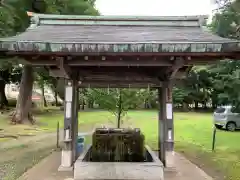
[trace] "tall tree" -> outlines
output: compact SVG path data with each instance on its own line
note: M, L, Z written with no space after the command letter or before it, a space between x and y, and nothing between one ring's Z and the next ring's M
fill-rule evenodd
M32 90L34 78L32 66L28 65L25 65L23 68L23 72L21 80L19 93L15 112L12 119L12 122L18 124L18 123L22 123L29 122L33 124L34 122L34 120L29 109L31 109L32 103Z
M239 71L240 65L239 61L228 60L222 61L218 64L210 67L211 76L213 83L214 81L213 92L214 92L213 96L218 103L219 104L231 104L240 108L240 92L239 90L240 86ZM219 9L217 13L216 13L210 26L212 31L223 37L229 38L240 39L240 0L231 1L229 0L222 1L216 1L219 5Z
M49 77L49 75L46 69L42 67L38 68L35 68L36 73L37 71L36 76L36 81L38 86L41 90L42 94L42 98L44 106L45 107L47 107L47 102L45 96L45 87L51 80L50 81L51 77ZM53 83L52 81L51 83Z
M8 63L6 64L2 62L0 65L0 66L2 65L1 69L0 70L0 109L1 109L8 106L8 101L5 92L5 88L6 84L11 83L19 83L21 79L22 69L20 66ZM9 60L4 60L7 61Z
M26 21L23 21L22 18L26 18L28 16L21 16L23 15L18 13L21 12L15 8L11 5L9 1L1 1L0 12L1 12L0 21L0 37L3 37L12 36L16 34L16 32L22 31L26 25ZM4 57L0 57L1 58L0 67L0 106L1 108L8 105L8 102L6 98L5 91L5 85L11 81L11 76L12 70L16 69L15 68L15 65L17 65L16 61L13 61L16 59L4 59Z
M12 122L15 123L22 123L29 122L33 124L34 122L33 117L31 112L32 106L32 93L34 80L34 76L33 67L30 65L24 65L23 70L23 74L21 78L20 88L15 112L12 118ZM9 4L13 6L14 7L19 7L21 4L21 8L15 10L16 14L20 14L18 15L20 16L28 10L33 11L37 13L45 13L46 11L46 4L44 1L34 0L32 1L14 1ZM29 22L29 17L22 19L21 20L25 22ZM21 28L21 30L27 28L27 26ZM24 23L25 25L28 23Z
M33 0L31 1L25 2L23 9L31 11L38 13L45 13L66 14L79 14L88 15L86 14L97 15L98 11L92 6L91 1L81 0L50 0L46 1L42 0ZM34 78L33 68L29 66L24 66L23 70L23 74L20 86L20 90L17 104L16 109L16 111L12 119L13 122L18 123L22 123L26 120L29 119L31 123L32 122L31 111L31 106L28 106L28 104L31 104L31 96L33 86L33 82ZM14 2L19 3L19 0ZM26 102L26 100L30 101L30 102ZM14 7L18 7L20 6L16 6ZM21 14L23 13L18 13ZM31 80L32 82L29 81Z
M210 65L195 67L192 69L187 77L184 81L184 86L175 88L174 93L174 97L175 101L182 102L195 103L195 107L198 107L198 104L202 104L206 107L207 102L212 102L213 109L218 105L227 104L231 104L235 106L239 106L240 102L239 85L239 70L238 70L240 66L239 61L235 61L228 59L229 60L220 61L214 65ZM222 37L229 38L240 39L240 0L216 0L217 5L218 3L218 8L209 27L214 33Z

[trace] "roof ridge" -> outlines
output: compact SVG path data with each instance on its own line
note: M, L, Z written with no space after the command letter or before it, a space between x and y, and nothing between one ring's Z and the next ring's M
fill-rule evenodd
M134 26L138 25L155 26L175 26L200 27L203 19L207 19L209 17L205 15L187 16L96 16L74 15L67 15L45 14L40 14L29 12L28 11L28 15L31 16L31 21L32 27L35 27L39 25L120 25L118 26L125 25Z

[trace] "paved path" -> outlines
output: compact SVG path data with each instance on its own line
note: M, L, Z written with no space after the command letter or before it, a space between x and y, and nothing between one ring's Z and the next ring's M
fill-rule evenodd
M72 178L73 176L73 172L58 172L58 168L60 164L60 160L61 154L60 152L55 152L51 154L51 155L44 159L38 164L21 176L18 180L67 180L67 178Z
M25 145L31 144L33 142L41 141L56 137L56 132L44 132L46 133L42 133L35 135L37 136L23 137L15 140L10 140L5 142L1 142L0 145L0 150L2 149L6 149L19 146L24 144ZM90 132L79 132L78 135L84 136L91 135L93 131L88 131ZM60 142L63 138L63 130L60 130Z
M0 150L3 149L11 148L14 147L19 146L25 144L23 145L31 144L33 142L39 141L49 138L51 138L56 136L56 132L52 133L48 133L50 132L46 133L42 133L35 135L37 136L24 137L17 139L11 140L4 142L0 143Z
M49 156L44 159L38 164L22 175L19 179L20 180L72 180L67 178L69 178L73 177L73 173L71 171L70 173L58 172L58 169L60 165L60 162L61 152L54 152ZM55 137L56 135L56 133L46 133L40 136L32 137L29 139L24 140L26 145L27 144L32 142L35 140L44 141L50 138L51 137ZM84 136L91 135L93 131L88 131L90 132L79 132L78 135ZM63 140L63 131L61 131L60 134L60 142L62 138ZM23 142L24 141L20 142L23 143Z
M209 176L203 171L184 157L178 153L168 153L167 156L168 162L168 166L165 170L165 180L214 180ZM69 180L73 180L73 173L71 172L66 173L60 172L58 172L58 168L60 164L60 152L55 152L34 167L25 173L19 180Z
M167 156L167 166L168 166L165 170L165 179L168 180L213 180L213 178L212 178L208 175L201 169L194 164L192 163L179 153L174 152L172 153L168 153Z

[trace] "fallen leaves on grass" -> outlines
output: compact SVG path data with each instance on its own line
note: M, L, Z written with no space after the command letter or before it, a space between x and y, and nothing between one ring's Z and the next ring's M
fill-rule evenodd
M53 153L53 147L47 147L49 148L36 149L32 151L30 150L27 152L22 154L22 155L7 161L1 162L0 163L0 179L7 180L15 180L19 177L30 168L32 167L45 157L49 155L52 151Z

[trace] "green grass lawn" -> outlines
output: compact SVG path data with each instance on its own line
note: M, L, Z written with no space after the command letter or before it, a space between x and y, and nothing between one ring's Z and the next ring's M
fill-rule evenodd
M215 153L211 152L212 134L212 115L205 113L174 113L175 133L175 149L182 153L192 161L200 166L216 180L223 178L218 178L225 176L224 180L240 180L240 145L238 139L240 136L240 132L235 132L217 131L217 138ZM151 146L153 150L157 150L157 132L158 128L157 115L157 111L130 111L123 119L123 126L140 127L146 137L146 143ZM115 126L116 122L115 117L110 113L103 111L95 111L91 112L79 112L79 131L85 132L91 130L95 127L103 124L107 124L110 126ZM38 123L36 127L44 131L55 131L57 122L60 121L60 127L63 127L63 112L56 112L37 116ZM0 125L5 128L10 125L6 125L0 118Z
M240 132L235 132L217 131L216 142L216 148L215 152L211 152L212 136L212 114L194 113L174 113L175 141L175 149L182 153L195 163L201 167L215 179L224 179L222 178L224 175L226 180L240 180L240 144L239 142ZM144 133L146 137L146 141L153 149L157 149L157 124L158 126L157 117L157 113L149 111L141 112L134 111L128 113L128 121L132 123L132 125L136 127L140 127Z
M202 168L216 180L223 179L224 175L226 180L240 180L240 145L238 139L240 136L240 132L235 132L217 131L217 135L216 148L215 152L211 152L212 138L212 114L202 113L174 113L175 133L175 149L183 154ZM153 111L130 111L123 121L123 126L140 127L146 137L146 143L151 146L153 150L158 149L157 144L157 133L158 129L157 112ZM80 113L79 118L80 126L86 126L87 123L93 124L96 122L100 124L106 122L112 124L116 124L115 119L109 112L84 112Z

